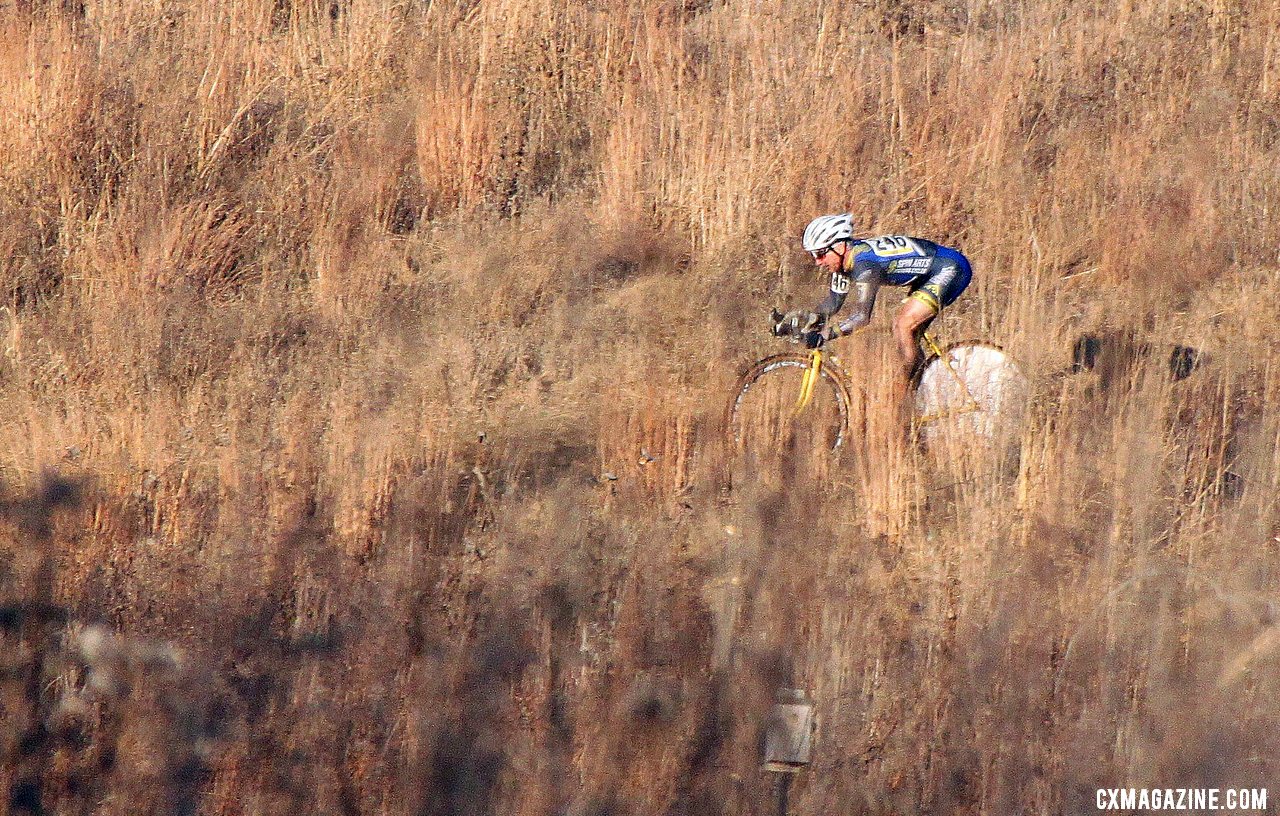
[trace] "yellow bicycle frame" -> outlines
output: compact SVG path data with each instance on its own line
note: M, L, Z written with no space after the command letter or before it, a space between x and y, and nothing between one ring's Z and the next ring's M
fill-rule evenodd
M964 381L955 369L949 358L928 333L924 333L922 337L928 350L940 359L962 390L965 398L965 403L961 406L917 417L917 421L921 423L982 410L980 405L972 395ZM823 363L823 352L819 349L812 349L810 363L803 373L800 392L792 411L793 417L808 407L812 400L816 384L820 376Z

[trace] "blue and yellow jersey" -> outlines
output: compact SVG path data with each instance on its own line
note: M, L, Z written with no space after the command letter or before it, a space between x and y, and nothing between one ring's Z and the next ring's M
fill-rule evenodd
M845 273L856 279L860 274L874 270L884 274L884 283L897 286L910 285L930 272L941 247L932 241L901 235L886 235L857 240L844 259Z
M878 288L883 285L904 286L910 289L909 296L925 303L936 312L953 302L971 281L971 269L967 259L958 251L924 239L901 235L882 235L854 240L845 255L841 270L831 275L829 295L815 310L822 314L831 315L840 309L852 288L858 287L854 314L840 323L840 330L846 334L869 321Z

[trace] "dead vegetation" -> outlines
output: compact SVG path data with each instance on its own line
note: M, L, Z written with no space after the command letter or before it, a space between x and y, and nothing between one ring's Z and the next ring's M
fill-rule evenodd
M1280 13L1274 3L814 2L464 3L373 0L13 3L0 10L0 470L8 491L0 501L0 787L11 813L769 814L772 796L757 767L760 730L777 686L807 688L819 705L816 764L791 793L792 813L1066 813L1091 807L1095 786L1264 786L1277 769L1276 587L1280 558L1280 355L1274 342L1280 199ZM944 337L990 336L1027 364L1037 397L1015 470L997 478L908 448L872 408L869 437L837 463L744 474L718 443L725 390L738 369L772 349L763 320L771 305L816 300L822 290L794 243L809 216L847 207L867 230L905 231L960 245L975 262L975 284L941 326ZM885 336L845 340L875 406L890 388ZM1084 334L1124 337L1129 349L1100 371L1071 373L1073 344ZM1173 347L1196 349L1194 369L1169 377Z

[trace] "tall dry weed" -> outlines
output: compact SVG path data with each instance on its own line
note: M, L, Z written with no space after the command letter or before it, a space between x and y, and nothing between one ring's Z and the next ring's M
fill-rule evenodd
M1274 593L1280 530L1280 359L1275 350L1280 78L1280 14L1273 3L825 3L257 2L22 3L0 10L0 446L0 624L1 788L11 813L769 813L777 800L758 767L760 737L778 687L806 688L818 705L815 763L790 788L791 813L1070 812L1091 806L1094 787L1265 786L1276 747ZM823 287L793 240L813 214L847 209L862 230L914 233L961 247L975 263L974 285L936 327L943 338L989 337L1024 363L1035 397L1015 458L997 462L909 445L891 412L893 354L878 327L838 349L857 382L860 436L843 456L745 464L723 446L722 405L738 367L775 349L760 322L770 305L816 301ZM1072 348L1083 333L1102 339L1093 371L1073 371Z

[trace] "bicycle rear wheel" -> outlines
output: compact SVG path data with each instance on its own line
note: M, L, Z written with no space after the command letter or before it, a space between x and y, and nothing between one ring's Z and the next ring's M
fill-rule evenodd
M927 362L918 379L913 397L922 440L927 444L937 441L943 434L966 437L972 440L992 442L1017 438L1025 418L1030 390L1026 376L1009 355L997 346L981 342L962 342L946 346L941 357L935 356Z
M850 423L850 392L842 375L829 361L821 367L810 404L800 410L796 406L804 377L811 364L810 354L785 353L762 359L738 379L728 414L728 425L733 443L741 450L758 451L776 449L792 444L832 451L839 449L847 437Z

